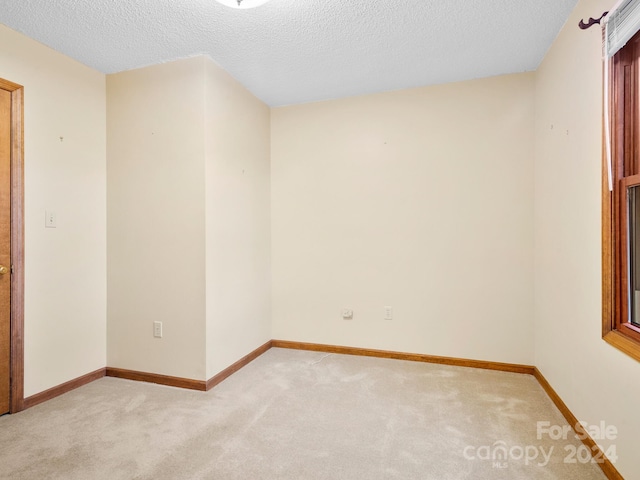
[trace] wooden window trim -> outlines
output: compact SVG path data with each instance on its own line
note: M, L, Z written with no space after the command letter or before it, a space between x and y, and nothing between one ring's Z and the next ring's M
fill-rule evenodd
M605 157L603 173L602 229L603 248L602 271L603 296L602 311L603 315L602 332L602 338L608 343L634 359L640 362L640 341L630 336L623 330L616 327L616 307L618 311L621 300L620 291L616 292L615 286L616 273L614 263L614 244L613 215L614 209L613 194L609 191L607 178L608 172L607 163ZM616 303L616 293L619 295Z
M640 362L640 329L627 322L628 317L629 293L628 278L627 190L629 186L640 184L638 153L640 145L640 134L638 130L637 114L640 97L640 80L637 75L639 63L640 34L638 34L611 60L609 70L602 73L609 76L610 92L604 92L610 97L610 106L613 192L609 191L609 175L605 139L603 143L602 187L602 337L607 343Z

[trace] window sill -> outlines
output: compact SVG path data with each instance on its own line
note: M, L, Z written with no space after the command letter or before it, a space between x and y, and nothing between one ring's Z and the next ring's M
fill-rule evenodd
M613 330L603 335L603 340L624 353L638 361L640 361L640 342L635 341L615 330Z

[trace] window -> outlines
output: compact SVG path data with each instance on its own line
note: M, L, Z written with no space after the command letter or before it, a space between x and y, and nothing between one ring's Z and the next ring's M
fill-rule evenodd
M603 189L603 339L640 361L640 63L640 32L638 32L608 60L608 88L609 128L608 134L610 150L605 156Z

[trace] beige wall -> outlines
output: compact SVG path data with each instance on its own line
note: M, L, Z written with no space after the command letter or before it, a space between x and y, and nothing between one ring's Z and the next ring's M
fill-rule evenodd
M475 81L272 109L272 190L273 338L529 364L533 362L533 149L534 95L533 74L519 74ZM340 313L343 306L355 310L353 320L342 320ZM395 319L383 321L383 306L393 306Z
M105 95L105 76L70 59L26 37L0 25L0 77L25 86L25 335L25 395L29 396L102 367L106 364L106 268ZM58 224L56 229L44 229L44 216L47 209L56 211Z
M269 109L209 59L202 56L108 76L108 366L203 380L211 377L270 339ZM163 339L152 338L152 322L163 321Z
M271 338L270 285L270 110L228 74L209 59L203 59L206 77L205 103L206 131L206 257L207 378L214 375Z
M108 210L108 366L194 379L205 380L205 278L204 85L202 58L192 58L107 76ZM163 321L163 339L153 338L153 321Z
M597 16L613 7L613 0L582 0L577 6L537 73L535 193L535 304L536 342L535 363L578 418L591 424L603 421L618 428L618 439L597 441L607 448L614 444L620 457L616 465L625 478L640 478L640 458L637 454L637 440L640 429L640 417L637 413L637 400L640 396L640 364L601 340L601 168L602 85L601 36L598 28L582 31L576 27L580 19Z

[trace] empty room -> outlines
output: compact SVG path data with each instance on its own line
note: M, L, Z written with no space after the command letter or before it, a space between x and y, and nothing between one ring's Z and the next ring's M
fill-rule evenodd
M635 239L640 203L640 0L453 0L135 0L73 1L0 0L0 479L420 479L639 479L640 306L640 238Z

